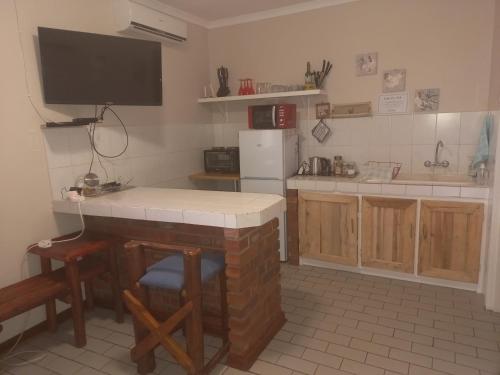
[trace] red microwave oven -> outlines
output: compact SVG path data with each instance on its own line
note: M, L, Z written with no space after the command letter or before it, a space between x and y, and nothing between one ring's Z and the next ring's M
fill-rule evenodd
M268 105L248 106L248 126L252 129L277 129L296 128L296 104L278 104L276 105Z

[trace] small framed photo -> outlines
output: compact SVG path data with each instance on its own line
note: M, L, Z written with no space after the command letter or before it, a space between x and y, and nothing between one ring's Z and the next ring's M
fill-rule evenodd
M414 104L414 112L436 112L439 110L440 96L440 88L432 88L430 89L418 89L415 91Z
M356 75L359 76L373 75L377 74L378 58L378 52L374 52L370 53L357 54L355 63L356 67Z
M400 92L404 91L406 87L406 69L395 69L391 70L384 71L383 76L383 87L382 89L383 93Z
M329 118L330 116L330 103L318 103L320 104L316 104L316 119L320 119Z

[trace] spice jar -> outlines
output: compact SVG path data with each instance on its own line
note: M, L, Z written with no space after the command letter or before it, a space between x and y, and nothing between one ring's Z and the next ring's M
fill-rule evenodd
M356 169L355 164L354 162L344 162L343 165L343 176L350 177L350 178L355 177L356 173Z
M342 157L343 156L339 155L334 156L333 174L336 176L342 176L343 170L343 162Z

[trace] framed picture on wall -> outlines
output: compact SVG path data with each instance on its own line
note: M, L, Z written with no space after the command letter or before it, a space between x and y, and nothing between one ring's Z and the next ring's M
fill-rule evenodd
M378 52L374 52L370 53L357 54L355 62L356 71L356 75L359 76L373 75L377 74L378 58Z
M406 69L394 69L390 70L384 71L383 76L383 87L382 89L383 93L400 92L404 91L406 86Z
M316 104L316 119L322 119L330 117L330 103L318 103L320 104Z
M418 89L415 91L414 104L414 112L436 112L439 110L440 96L440 88L432 88L430 89Z

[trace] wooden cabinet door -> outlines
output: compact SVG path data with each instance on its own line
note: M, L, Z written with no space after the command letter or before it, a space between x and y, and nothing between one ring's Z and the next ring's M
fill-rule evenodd
M362 240L361 261L364 266L380 268L409 273L414 273L415 240L417 200L374 197L364 197L362 205Z
M358 224L357 218L358 208L358 197L323 193L299 192L299 247L301 256L348 265L356 266L358 258L357 253L357 246Z
M448 202L443 201L421 201L419 264L418 270L420 275L466 282L477 283L479 274L482 230L484 211L484 204L476 203Z

